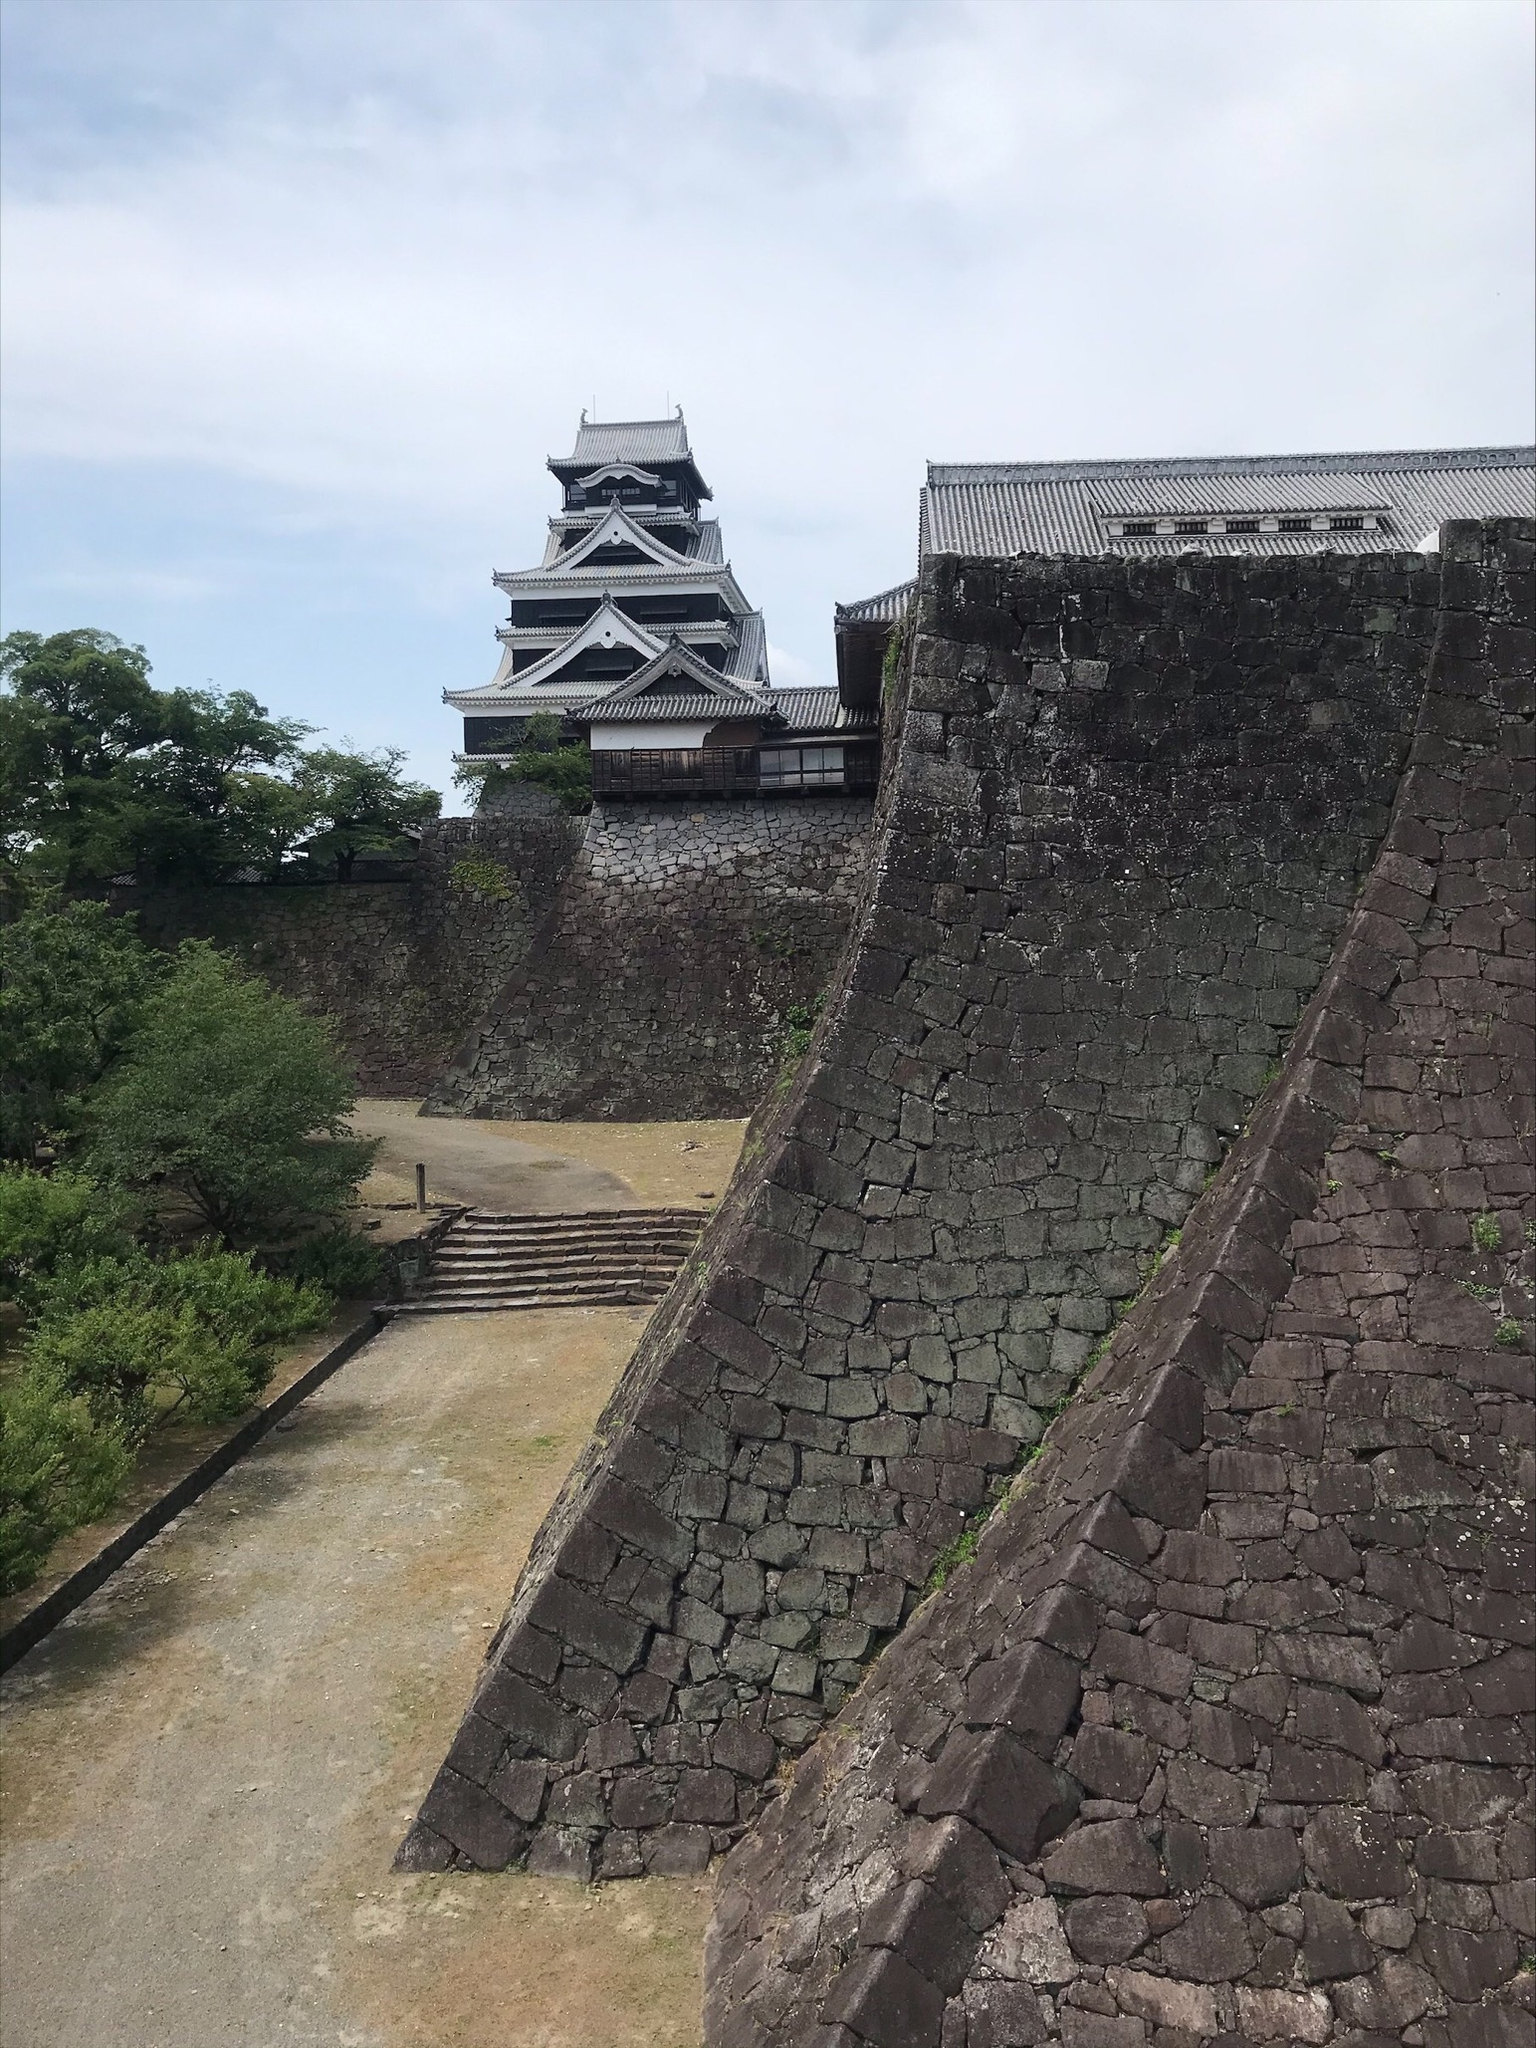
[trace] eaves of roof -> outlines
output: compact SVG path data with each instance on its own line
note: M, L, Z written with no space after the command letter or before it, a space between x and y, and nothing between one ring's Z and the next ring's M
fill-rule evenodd
M1050 471L1031 479L1001 473L1021 466L979 465L968 480L933 483L921 495L920 549L923 555L946 553L977 556L1086 555L1196 551L1227 553L1375 553L1415 547L1447 520L1459 517L1528 516L1536 506L1536 473L1512 460L1484 467L1473 464L1307 476L1266 471L1262 478L1230 467L1195 479L1170 473L1154 491L1144 477L1086 479ZM1374 510L1386 501L1375 531L1288 534L1131 537L1110 536L1106 517Z
M962 464L929 461L927 469L928 484L1091 482L1147 477L1237 477L1344 474L1363 475L1413 471L1530 468L1536 463L1536 446L1504 446L1436 450L1312 453L1289 455L1111 459L1034 463L1006 462Z
M864 599L834 606L836 624L894 624L904 616L917 588L916 580L911 580Z

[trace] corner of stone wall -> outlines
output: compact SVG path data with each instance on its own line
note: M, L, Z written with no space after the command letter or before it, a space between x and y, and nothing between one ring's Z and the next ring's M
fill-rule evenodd
M857 932L802 1073L638 1355L537 1542L454 1746L401 1853L411 1867L507 1864L584 1876L700 1868L764 1809L778 1764L815 1739L1042 1430L1257 1096L1374 858L1418 695L1438 584L1419 557L1312 564L933 563L926 571ZM1155 1405L1136 1417L1136 1472L1125 1466L1117 1393L1073 1411L1073 1473L1052 1541L1120 1484L1152 1499L1190 1484L1178 1437L1210 1322L1195 1301ZM1340 754L1339 726L1358 730L1356 751Z
M1165 1259L961 1568L916 1614L722 1871L706 1956L706 2039L716 2048L815 2040L829 2048L989 2048L1060 2040L1070 2048L1405 2041L1427 2048L1511 2048L1532 2038L1532 1978L1519 1967L1536 1927L1531 1789L1532 1328L1536 1191L1532 1162L1532 522L1479 522L1446 529L1443 604L1412 750L1383 847L1276 1077Z

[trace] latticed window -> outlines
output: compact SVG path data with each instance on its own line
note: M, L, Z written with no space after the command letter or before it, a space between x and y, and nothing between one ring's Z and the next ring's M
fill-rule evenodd
M763 788L820 787L841 786L844 781L844 748L840 745L814 745L799 747L764 747L760 755L760 783Z

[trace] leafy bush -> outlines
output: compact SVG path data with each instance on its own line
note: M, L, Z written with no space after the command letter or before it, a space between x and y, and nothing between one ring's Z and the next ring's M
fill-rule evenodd
M99 1189L90 1178L63 1170L47 1175L21 1167L0 1164L0 1299L31 1300L62 1267L91 1258L123 1256L132 1244L125 1223L126 1204L120 1195Z
M1502 1246L1502 1229L1499 1217L1491 1212L1483 1212L1471 1220L1470 1230L1473 1244L1476 1249L1486 1252L1498 1252Z
M103 1181L138 1192L152 1210L187 1208L228 1243L270 1242L292 1234L307 1220L332 1215L348 1201L370 1167L377 1143L352 1138L345 1122L357 1099L330 1029L202 942L184 944L169 979L147 1001L125 1058L92 1103L94 1136L86 1161Z
M27 1373L0 1398L0 1596L18 1590L33 1580L51 1544L71 1529L106 1513L117 1497L131 1460L130 1450L119 1434L93 1425L83 1405L42 1374Z
M247 1256L200 1247L192 1254L156 1262L139 1252L124 1260L95 1259L63 1271L49 1289L26 1347L27 1370L84 1401L94 1423L132 1443L140 1442L160 1412L170 1407L198 1421L220 1421L247 1408L273 1374L273 1347L327 1323L331 1299L317 1286L257 1273Z
M513 883L505 867L485 854L472 850L460 858L449 871L450 884L456 889L481 895L495 901L505 901L513 895Z
M788 1006L783 1014L786 1028L783 1037L783 1052L786 1059L798 1062L809 1048L825 999L824 991L809 1003L795 1003Z
M45 893L0 930L0 1125L0 1154L29 1162L43 1137L71 1137L80 1127L84 1098L116 1062L136 1020L139 1004L165 965L137 939L129 919L112 916L102 903L81 901L62 905Z
M378 1247L357 1233L339 1225L268 1256L266 1263L274 1273L293 1281L314 1283L334 1295L353 1298L370 1296L378 1292L384 1283L385 1261Z
M568 812L578 814L590 811L592 799L592 767L590 750L584 742L562 740L560 719L551 712L536 712L529 718L510 762L463 762L455 771L455 781L462 788L480 790L487 799L508 783L529 782L548 789Z

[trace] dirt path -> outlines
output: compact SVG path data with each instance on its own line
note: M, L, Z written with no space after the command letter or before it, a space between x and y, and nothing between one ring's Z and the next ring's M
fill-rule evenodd
M593 2048L688 2048L697 2041L704 1884L652 1880L590 1892L523 1877L394 1877L388 1860L455 1727L483 1647L535 1528L644 1325L642 1309L397 1322L6 1678L0 1696L6 1755L1 1905L4 1942L3 2048Z
M704 1206L724 1192L741 1146L745 1126L735 1121L645 1124L541 1123L418 1117L416 1101L371 1099L359 1103L352 1125L362 1134L384 1140L364 1197L378 1201L413 1197L415 1162L426 1165L431 1197L526 1213L657 1205Z

